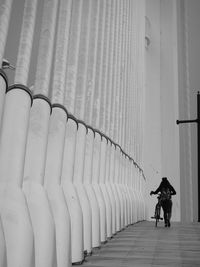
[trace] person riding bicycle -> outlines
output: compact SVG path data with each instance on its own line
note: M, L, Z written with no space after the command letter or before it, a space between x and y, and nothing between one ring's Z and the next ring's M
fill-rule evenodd
M172 207L172 202L171 197L172 195L176 195L176 192L172 185L169 182L167 178L168 177L163 177L161 182L159 186L155 191L151 191L149 195L161 193L161 200L160 198L162 208L164 213L165 228L166 227L170 227L170 223Z

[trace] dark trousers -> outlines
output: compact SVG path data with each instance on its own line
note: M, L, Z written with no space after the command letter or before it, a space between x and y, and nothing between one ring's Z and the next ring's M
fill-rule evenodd
M172 201L170 200L162 200L161 204L164 214L164 219L166 224L168 221L170 221L171 217L172 205Z

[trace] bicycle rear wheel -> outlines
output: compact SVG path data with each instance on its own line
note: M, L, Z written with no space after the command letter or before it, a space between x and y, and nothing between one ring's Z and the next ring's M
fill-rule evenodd
M155 223L155 227L157 227L160 217L160 208L158 205L156 208L155 215L155 219L156 219Z

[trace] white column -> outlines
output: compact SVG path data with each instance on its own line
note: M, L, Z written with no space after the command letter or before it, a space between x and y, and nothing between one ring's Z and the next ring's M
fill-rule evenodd
M17 60L15 78L15 82L22 84L16 84L8 89L5 102L1 133L1 151L0 160L2 165L0 168L3 173L1 173L2 181L0 197L2 205L1 214L2 225L3 225L7 251L7 264L10 266L14 265L27 266L32 266L33 257L33 234L29 215L25 198L21 188L22 184L25 149L27 137L27 132L30 108L32 103L32 96L30 90L26 87L28 76L32 45L33 33L34 29L37 1L26 0L25 2L20 39ZM4 32L1 37L1 46L5 41L12 1L7 1L6 4L2 2L2 8L4 5L4 10L1 14L2 24L4 28ZM12 216L13 218L12 222L7 218ZM2 57L0 60L2 63ZM13 223L17 221L19 223Z
M84 249L83 238L83 216L81 207L80 202L73 183L74 166L75 158L76 140L78 125L75 118L69 117L67 122L66 129L64 149L63 164L62 168L61 181L62 186L65 196L70 215L71 223L71 243L72 259L72 263L81 263L83 260L83 253Z
M6 75L4 71L0 69L0 130L1 128L1 123L3 115L4 102L6 90L8 89L8 80Z
M85 100L85 96L87 92L86 82L87 78L88 57L91 52L90 50L89 52L89 40L90 40L89 36L91 28L94 25L91 25L92 11L92 0L85 0L83 1L82 12L81 22L80 35L80 41L78 53L77 72L77 74L75 86L75 98L74 115L79 119L84 120Z
M115 178L116 158L116 147L114 143L111 143L111 160L110 177L110 187L111 187L114 198L115 204L115 222L114 226L115 228L115 232L117 232L117 225L118 219L120 216L120 204L118 195L117 190L115 185L115 181L116 177Z
M1 124L3 109L4 105L4 101L6 90L8 86L7 78L4 72L1 70L4 53L7 37L8 30L10 19L11 9L13 0L2 0L0 4L0 130L1 128Z
M37 9L37 0L25 0L23 19L21 30L20 41L18 51L18 55L16 65L15 75L14 82L15 84L18 83L22 84L27 85L28 79L29 69L31 57L33 39L35 26L36 13Z
M137 200L135 190L135 166L134 161L132 161L131 166L131 179L130 184L131 182L131 189L134 201L133 208L133 222L134 224L137 220Z
M30 214L34 235L35 262L35 266L41 267L54 266L56 263L56 252L54 220L53 219L49 202L47 198L46 191L43 186L44 182L45 164L46 158L47 140L49 125L49 121L51 110L51 104L45 96L35 95L30 114L27 145L26 146L26 152L24 172L23 188L26 198Z
M113 66L114 47L115 30L115 13L116 1L112 1L111 6L110 25L110 38L109 47L108 66L107 81L106 85L107 91L106 110L106 121L105 126L106 134L112 139L113 137L111 131L110 133L111 125L111 114L112 100L113 102L112 95L112 82L113 70L115 66Z
M99 6L98 27L97 36L96 57L95 67L94 86L94 92L92 102L92 119L91 123L93 127L99 129L100 114L100 110L101 98L102 89L105 90L105 88L101 88L102 71L103 59L103 53L104 35L105 15L105 1L103 0L104 1L99 1Z
M100 115L100 120L99 125L101 130L105 133L107 132L106 123L107 109L106 105L107 101L107 94L108 90L107 86L108 72L109 65L108 67L110 39L111 38L110 31L111 30L110 26L111 20L110 21L111 11L111 5L112 7L111 1L106 1L106 5L105 10L106 8L105 21L104 40L103 53L102 72L101 91L101 96Z
M121 103L121 97L122 89L120 85L121 75L122 55L122 49L123 35L122 31L123 21L123 1L119 1L118 14L119 17L118 22L118 38L116 44L116 66L117 64L116 71L116 95L115 112L114 133L114 141L120 144L121 144L121 138L120 134L121 130Z
M126 138L125 133L126 135L126 120L127 122L126 113L126 108L127 102L126 104L127 94L126 77L127 67L126 69L127 50L127 24L128 26L127 17L127 1L124 1L123 18L123 36L122 34L123 42L122 59L123 65L122 63L122 68L121 73L122 71L121 84L121 91L123 92L122 97L122 112L121 110L122 115L121 134L121 143L122 149L125 149Z
M123 212L123 201L122 192L121 192L119 184L120 180L120 170L121 166L120 157L120 153L121 153L119 145L116 145L115 154L115 165L114 182L115 186L119 201L119 209L116 224L117 231L121 230L123 227L123 225L121 223L121 219Z
M37 58L37 62L35 78L34 91L35 94L40 94L40 93L48 97L49 96L50 76L52 64L53 52L55 35L56 21L58 2L59 1L52 1L44 0L43 13L42 23L40 35L39 49Z
M101 146L100 165L99 184L104 198L106 209L106 234L107 238L111 238L112 234L112 211L111 202L105 182L106 182L106 167L108 163L107 162L107 152L108 138L107 140L105 136L102 136Z
M83 16L82 11L84 5L82 0L78 1L72 1L71 19L70 26L69 42L68 47L67 63L66 78L66 82L65 97L64 104L67 109L70 113L74 115L75 102L76 86L78 67L78 60L80 45L81 26L82 16Z
M106 178L105 182L111 202L112 212L112 234L115 234L116 230L116 207L115 198L111 185L111 179L113 172L112 174L113 168L113 159L111 151L111 148L112 144L110 140L108 140L107 147L107 152L106 157L107 155L106 162L107 160L106 169Z
M94 88L94 84L95 56L97 42L96 38L97 32L98 12L99 6L99 1L95 1L91 0L91 13L90 24L89 41L88 48L89 50L87 60L87 64L86 68L87 68L86 78L86 82L85 87L86 87L85 94L85 98L84 103L85 101L84 112L84 120L87 124L91 125L92 107L92 96Z
M92 183L97 199L99 207L100 213L100 236L101 242L105 242L106 240L106 208L104 199L102 191L99 184L100 176L100 167L101 161L100 163L101 157L101 146L102 138L100 134L96 130L95 132L94 144L93 149L93 157L92 176Z
M128 198L126 190L126 156L123 152L123 165L122 180L122 186L125 199L125 212L124 216L125 216L124 222L125 224L125 228L128 224Z
M67 59L67 55L69 43L69 35L71 16L72 0L61 0L60 3L58 17L57 36L55 48L54 67L53 71L52 92L51 100L53 104L56 103L62 104L64 103L66 80Z
M7 264L13 266L17 264L23 266L31 266L32 262L33 244L33 235L28 211L24 195L21 189L23 176L23 171L25 150L27 134L27 129L29 117L29 113L32 101L32 97L28 88L20 85L16 87L14 86L10 87L6 95L0 140L0 213L6 245L7 255ZM2 247L5 252L5 245L0 242ZM3 258L1 258L0 263L5 260L5 254ZM10 220L11 216L14 220Z
M87 127L83 122L79 121L78 122L78 128L76 140L76 144L75 157L74 167L73 182L77 192L82 210L83 216L83 228L84 246L84 250L85 254L91 254L92 250L92 212L91 207L87 193L83 184L84 168L85 156L86 136L88 131Z
M85 154L84 175L84 183L86 191L87 192L91 207L92 213L92 246L93 248L101 246L100 245L101 240L100 235L100 210L97 198L95 194L94 189L92 185L92 181L93 177L92 178L93 170L93 157L94 137L94 131L90 128L88 128L88 132L86 136L86 147Z
M45 173L44 182L44 186L47 192L48 198L50 205L55 224L56 242L56 248L57 266L64 267L71 267L71 225L69 213L66 203L63 191L61 185L61 175L63 160L64 147L67 116L66 109L62 106L58 104L54 104L52 107L52 113L50 117L49 129L48 134L48 139L46 159Z
M13 0L2 0L0 4L0 67L1 67L3 59L5 47L6 42L7 38L8 29L10 20L10 17L12 5Z
M118 103L117 102L117 73L118 61L119 61L117 49L119 42L118 35L119 37L119 17L120 19L119 12L120 1L115 1L115 6L113 7L114 11L114 19L115 17L114 24L114 30L113 28L114 33L113 48L113 55L110 67L112 66L113 70L111 76L111 82L109 90L111 90L111 94L110 111L110 132L109 136L113 139L112 140L116 142L116 137L118 129L115 126L116 121L115 120L115 116L119 116L118 115L116 108Z
M114 164L113 181L112 186L114 194L115 194L116 210L116 230L117 232L120 231L121 227L120 229L121 220L120 222L121 214L121 204L122 198L121 200L120 194L118 190L118 185L119 169L119 156L118 151L119 147L117 145L113 144L112 143L112 148L114 156Z
M123 153L121 149L120 154L120 170L119 183L119 187L121 194L123 202L122 201L122 206L121 221L121 225L123 229L125 226L125 214L126 204L126 200L124 192L123 183Z

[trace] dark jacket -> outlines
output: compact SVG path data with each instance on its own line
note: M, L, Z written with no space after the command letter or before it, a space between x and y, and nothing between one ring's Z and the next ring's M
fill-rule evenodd
M168 188L170 192L171 195L176 195L176 192L172 185L171 185L167 179L166 179L162 180L162 181L159 186L156 190L151 192L153 194L158 194L160 191L162 194L163 189L164 189Z

